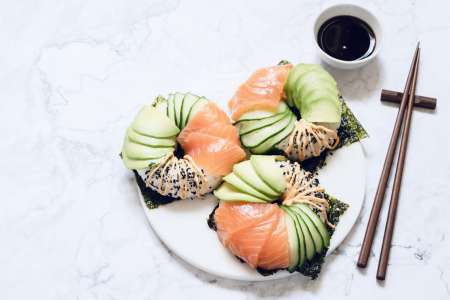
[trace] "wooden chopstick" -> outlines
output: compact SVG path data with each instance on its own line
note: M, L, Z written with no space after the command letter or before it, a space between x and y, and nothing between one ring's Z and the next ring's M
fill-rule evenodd
M386 275L386 271L388 263L394 226L396 218L396 214L401 186L402 179L409 136L410 127L412 116L416 86L420 55L420 49L418 47L417 58L413 75L411 88L409 94L408 104L405 122L403 129L398 158L397 166L394 180L392 194L387 219L380 256L376 278L379 280L384 280Z
M415 51L407 79L405 86L401 103L397 115L394 127L383 167L378 186L373 203L367 227L361 249L357 264L357 267L366 268L371 249L375 232L384 198L388 180L398 142L399 134L402 126L404 114L411 85L412 77L417 61L419 49L419 44L418 44Z

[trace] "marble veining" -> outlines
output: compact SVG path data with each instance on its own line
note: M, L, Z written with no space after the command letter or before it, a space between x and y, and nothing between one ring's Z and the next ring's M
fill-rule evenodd
M125 170L118 157L125 128L142 103L148 103L154 96L172 91L193 91L224 103L236 87L255 68L276 63L280 60L319 62L314 49L311 31L313 18L323 7L338 1L170 1L154 0L66 1L45 0L41 1L4 1L0 3L0 129L3 134L0 146L0 177L2 196L0 215L0 299L7 299L219 299L374 299L399 297L413 299L450 299L450 243L448 234L450 160L446 156L449 146L445 112L449 113L448 54L450 26L448 1L402 0L354 1L372 8L379 17L385 33L384 47L376 61L357 71L341 71L326 67L336 77L344 97L372 136L363 143L368 167L365 205L356 226L339 249L330 256L319 279L312 281L296 276L271 282L245 283L215 278L188 265L162 245L151 229L141 210L131 174ZM433 113L417 109L414 116L398 217L387 280L380 284L374 280L383 227L379 227L369 268L361 272L355 266L363 234L396 112L395 106L379 103L380 88L402 90L416 40L421 40L422 57L418 93L439 97L438 110Z

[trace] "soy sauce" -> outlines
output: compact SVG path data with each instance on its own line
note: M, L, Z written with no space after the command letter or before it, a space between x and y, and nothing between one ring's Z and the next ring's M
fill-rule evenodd
M371 55L375 48L376 42L376 38L372 29L367 23L356 17L343 15L334 17L328 20L320 27L317 38L320 48L329 55L337 59L347 61L354 61L363 59Z

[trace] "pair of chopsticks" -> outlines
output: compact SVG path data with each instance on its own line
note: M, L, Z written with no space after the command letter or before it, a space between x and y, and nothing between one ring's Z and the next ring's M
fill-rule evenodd
M390 203L381 251L376 278L381 281L385 279L396 215L407 148L415 94L420 54L420 47L418 42L414 55L405 86L399 110L397 116L379 182L369 219L357 265L358 267L365 268L367 264L370 253L373 240L384 198L388 181L398 142L400 132L403 127L397 164ZM404 117L406 110L406 119Z

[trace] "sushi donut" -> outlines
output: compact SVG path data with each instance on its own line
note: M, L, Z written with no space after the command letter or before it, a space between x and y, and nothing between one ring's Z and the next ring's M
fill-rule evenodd
M341 123L342 106L337 85L332 76L319 65L303 64L294 65L286 63L258 70L243 84L239 88L228 104L232 114L232 118L239 129L239 133L242 143L252 154L264 154L279 148L286 156L293 160L299 161L318 156L326 149L335 149L339 143L338 129Z
M315 174L303 170L297 162L291 162L280 156L252 155L249 160L241 162L235 165L232 172L224 177L224 182L214 193L221 201L212 216L218 237L222 244L234 254L253 268L267 272L286 268L289 272L301 271L316 258L324 256L329 246L331 235L335 226L335 220L329 220L328 213L331 203L329 197L321 186Z
M246 157L245 151L241 148L237 129L231 123L226 113L213 102L209 101L205 98L189 93L173 93L166 98L158 97L152 105L143 107L127 130L121 154L122 160L127 168L136 171L147 187L163 196L167 196L177 199L185 199L203 196L211 191L220 183L222 176L230 172L233 165Z

